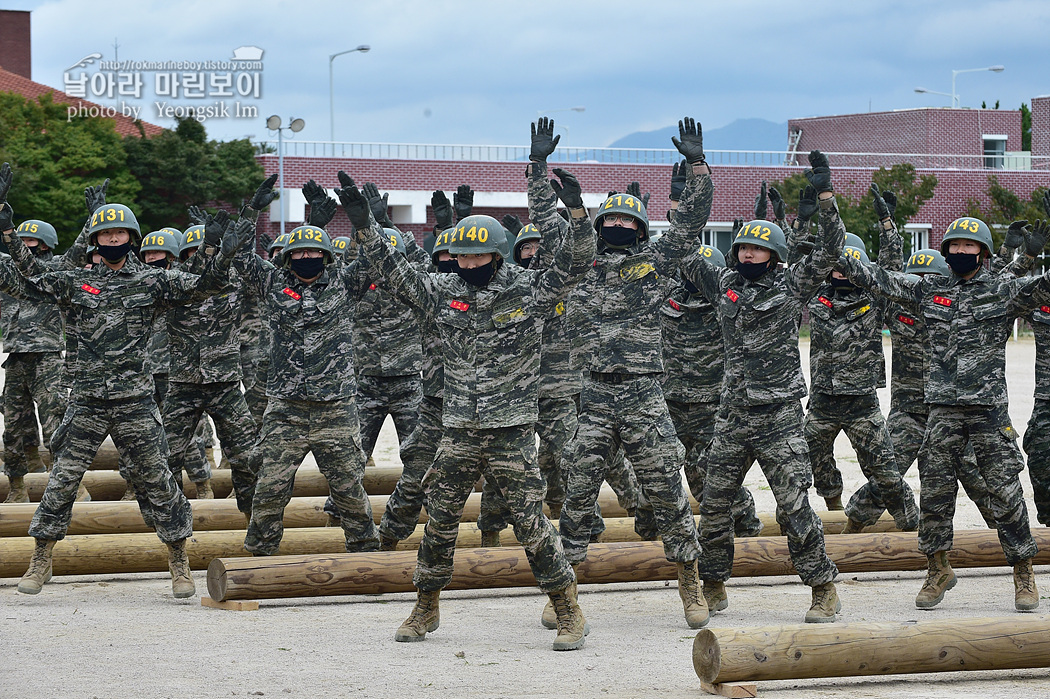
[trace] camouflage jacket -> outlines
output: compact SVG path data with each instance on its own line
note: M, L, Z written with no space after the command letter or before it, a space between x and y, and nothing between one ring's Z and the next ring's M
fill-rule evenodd
M0 289L24 299L56 303L68 308L69 316L75 326L78 341L73 376L73 396L113 400L143 397L153 394L152 376L147 367L147 357L154 319L170 307L202 301L209 296L223 291L228 277L229 259L220 255L210 258L201 276L149 267L130 254L120 270L114 271L102 263L90 269L49 272L28 280L0 267ZM31 272L34 261L30 252L15 236L9 244L21 272Z
M1036 345L1035 376L1035 386L1034 397L1038 399L1050 399L1050 305L1042 305L1034 310L1026 318L1033 328ZM1014 259L1014 251L1003 246L991 265L992 272L1022 277L1028 274L1035 265L1036 258L1023 254Z
M836 290L829 282L819 288L815 297L809 302L811 335L810 356L810 391L831 395L869 395L886 385L885 359L883 350L882 331L890 304L888 300L863 289ZM903 252L902 240L895 231L882 229L879 256L880 265L894 259L899 265Z
M691 294L683 285L677 284L661 309L664 371L662 386L666 399L684 403L718 402L725 369L722 333L714 307L699 293Z
M225 292L210 297L199 304L179 306L169 311L167 318L167 337L170 356L169 381L180 383L212 383L241 381L240 346L240 317L242 298L240 277L231 274L232 279ZM200 272L206 260L202 246L183 266L184 271L195 274Z
M929 366L929 345L925 322L921 314L912 313L898 304L891 303L887 309L886 324L890 331L892 351L891 372L891 410L925 414L929 411L925 401L924 378ZM880 255L877 263L889 271L899 272L904 270L902 245L898 258Z
M170 370L170 362L171 356L168 344L168 327L167 314L156 317L152 325L152 333L149 341L146 365L146 370L152 375L167 375Z
M714 188L709 174L694 174L691 170L670 230L655 242L646 242L629 251L603 250L569 299L573 367L607 373L646 374L663 372L660 308L667 300L671 282L677 275L679 260L692 249L709 216Z
M420 373L422 368L422 343L419 326L412 308L393 293L384 280L378 279L366 287L357 303L353 329L356 368L359 373L370 376L406 376Z
M260 311L269 333L269 365L266 394L270 398L309 401L332 401L353 398L356 394L355 364L352 331L352 319L356 303L370 282L360 260L346 265L328 265L316 281L304 283L289 270L276 268L253 253L238 254L234 264L250 291L260 298Z
M788 267L771 270L754 280L748 280L733 268L716 267L697 254L688 256L682 261L682 272L717 309L726 355L721 401L727 405L750 406L796 400L806 395L806 387L801 368L798 344L798 318L802 308L834 267L841 253L843 241L842 226L834 199L824 208L823 202L820 211L821 239L813 253Z
M372 261L381 275L403 299L435 319L444 345L444 374L443 424L447 427L492 429L534 423L538 416L538 372L543 319L568 292L572 284L588 269L594 257L594 235L588 219L575 220L573 230L547 271L531 271L504 262L487 286L480 288L468 284L457 275L428 273L418 270L383 242L380 229L374 223L361 246L362 256Z
M929 276L921 278L890 271L850 258L844 258L842 263L845 273L859 286L875 291L898 303L910 313L921 315L925 322L930 345L930 364L925 386L925 402L934 405L976 406L1006 405L1008 400L1005 376L1005 345L1012 330L1013 319L1050 304L1050 273L1041 277L1019 279L995 275L982 268L969 281L952 273L951 277Z

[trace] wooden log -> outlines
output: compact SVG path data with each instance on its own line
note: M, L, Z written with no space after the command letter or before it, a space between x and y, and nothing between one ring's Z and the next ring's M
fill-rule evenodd
M281 598L411 591L415 557L411 552L390 552L331 555L283 556L275 558L230 559L216 558L208 567L208 589L215 600ZM660 542L594 543L578 571L581 583L635 582L676 579L676 564L666 561ZM843 573L925 569L927 558L918 551L916 533L895 533L843 535L827 538L828 553ZM535 582L522 548L491 548L460 551L456 557L451 589L469 589L535 586ZM749 577L795 573L789 559L786 537L760 537L736 540L733 575ZM951 561L956 568L1006 566L1006 562L994 531L957 531ZM1050 563L1050 530L1043 528L1032 530L1040 551L1034 563Z
M701 681L712 683L941 672L1050 667L1050 617L1013 615L995 618L947 619L914 623L889 622L822 625L805 624L741 629L701 629L696 636L693 645L693 668Z
M116 470L86 471L83 481L94 501L118 501L125 492L126 483ZM293 497L328 496L327 482L315 466L303 466L297 472L293 488ZM389 495L393 490L401 473L401 467L378 467L366 469L363 484L369 495ZM217 498L225 498L232 491L231 472L227 469L217 469L212 471L212 486ZM44 473L27 474L25 479L31 502L39 502L48 481L48 474ZM184 473L183 486L188 497L196 498L196 487ZM0 501L8 496L9 484L6 478L0 478Z

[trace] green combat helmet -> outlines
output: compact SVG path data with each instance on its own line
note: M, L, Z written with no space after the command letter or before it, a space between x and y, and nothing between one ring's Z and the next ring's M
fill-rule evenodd
M286 232L281 234L273 241L272 241L268 247L267 252L272 258L275 254L275 250L279 253L287 243L290 234Z
M866 245L860 237L852 233L846 232L844 236L844 246L854 247L862 250L866 253L867 250Z
M97 209L91 216L89 224L89 242L97 245L97 234L105 229L124 228L131 232L130 241L133 246L139 245L141 237L140 228L137 219L131 209L121 204L105 204Z
M701 244L697 250L697 255L702 257L711 264L718 267L726 267L726 260L724 254L716 248Z
M383 232L391 246L395 248L396 251L407 257L407 248L401 232L393 228L383 228Z
M780 262L785 262L787 258L787 247L785 235L782 230L777 224L763 220L754 220L743 225L738 231L731 248L731 256L735 262L738 258L738 245L749 244L768 249L775 254Z
M336 255L340 257L344 262L348 263L356 259L357 253L356 246L352 238L348 236L338 236L331 239L332 248Z
M946 253L949 242L954 239L964 239L976 241L983 246L988 256L992 255L993 240L990 230L984 222L972 217L964 217L955 220L948 228L942 240L940 250L942 255Z
M191 253L191 251L197 248L203 243L204 229L204 225L195 225L186 229L182 236L181 243L179 247L179 259L185 261Z
M58 239L56 230L52 225L44 221L31 219L22 222L16 229L17 235L21 238L31 238L39 240L45 246L52 251L58 246Z
M181 246L179 238L183 235L178 230L171 228L163 228L158 231L149 234L144 237L140 249L140 257L144 257L144 252L155 251L161 251L170 255L170 260L178 260L181 252Z
M455 227L450 227L436 234L433 248L431 252L431 262L437 268L439 259L439 253L444 252L448 252L451 242L451 238L456 229Z
M282 266L288 267L291 260L290 253L296 250L319 250L323 252L325 265L331 264L334 260L333 250L330 239L324 230L314 226L304 225L293 229L288 235L288 241L282 251Z
M932 249L921 249L914 252L909 259L905 269L905 273L918 275L929 274L937 274L943 276L951 276L949 268L943 256L939 251Z
M845 245L843 248L842 254L849 257L852 257L864 263L869 263L870 260L866 252L863 248L850 245Z
M625 215L632 218L638 222L638 241L644 241L649 239L649 222L646 209L641 199L628 194L618 193L608 197L599 209L594 222L594 229L600 234L603 223L602 219L607 215Z
M449 243L448 252L453 255L496 253L504 260L510 259L510 251L506 232L501 223L491 216L483 215L471 215L459 221L454 228L447 229L443 234L449 233ZM435 245L435 254L439 246Z
M520 252L521 247L527 242L541 240L542 236L534 224L530 223L523 226L518 232L513 245L513 261L519 265L523 264Z

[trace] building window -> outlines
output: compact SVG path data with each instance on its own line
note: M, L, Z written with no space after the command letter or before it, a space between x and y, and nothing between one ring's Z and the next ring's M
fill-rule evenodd
M725 226L717 225L704 229L701 236L701 240L704 245L716 248L728 256L732 241L732 223Z
M991 169L1004 169L1004 158L1006 150L1007 136L1003 135L983 135L984 167Z
M910 234L911 252L922 249L926 249L930 247L930 226L927 224L907 224L905 227L905 233Z

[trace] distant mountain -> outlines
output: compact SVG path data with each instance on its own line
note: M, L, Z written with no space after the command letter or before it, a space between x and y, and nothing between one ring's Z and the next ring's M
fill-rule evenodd
M787 149L788 130L787 122L777 123L757 118L737 119L722 128L703 130L705 149L716 150L740 150L783 151ZM610 144L609 148L673 148L670 137L678 135L678 124L652 131L631 133Z

